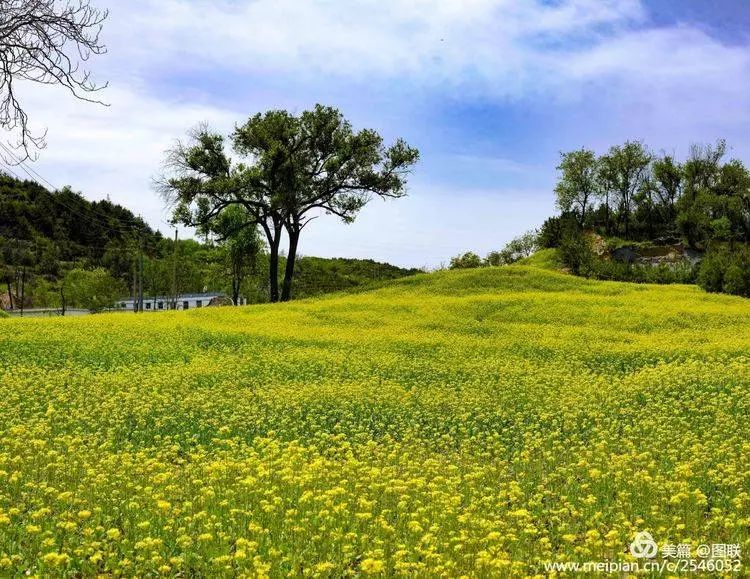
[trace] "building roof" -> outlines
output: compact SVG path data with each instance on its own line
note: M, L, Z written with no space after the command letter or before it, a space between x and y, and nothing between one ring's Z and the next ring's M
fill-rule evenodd
M224 297L227 295L223 292L207 292L203 293L193 293L179 294L176 299L179 300L201 299L205 298ZM143 297L144 301L165 300L169 300L174 299L174 296L152 296L144 295ZM120 298L116 301L134 301L135 297L129 296Z

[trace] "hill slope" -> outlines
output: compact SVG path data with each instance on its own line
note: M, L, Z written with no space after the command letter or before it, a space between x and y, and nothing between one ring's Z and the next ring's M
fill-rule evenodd
M543 561L625 559L634 533L647 529L661 543L738 543L748 552L750 457L750 300L703 293L689 286L654 286L590 281L525 265L413 276L372 292L331 296L278 305L171 312L152 316L108 315L56 320L0 320L0 526L0 567L43 574L170 573L213 575L247 572L340 576L349 572L492 575L543 572Z
M32 181L20 181L0 172L0 249L4 243L21 242L32 243L32 253L44 250L49 246L54 250L54 259L66 261L83 258L96 259L101 258L108 244L121 244L129 236L133 237L135 229L143 231L146 243L154 243L162 236L153 230L140 218L127 209L108 200L90 201L67 188L52 192Z

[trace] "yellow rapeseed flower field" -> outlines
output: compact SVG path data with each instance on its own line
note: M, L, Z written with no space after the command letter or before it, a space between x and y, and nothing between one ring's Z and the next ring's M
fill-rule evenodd
M649 531L660 544L732 543L750 552L750 301L682 286L652 286L588 281L526 265L416 276L378 290L278 305L144 314L113 314L64 319L3 319L0 355L0 575L111 576L507 576L543 574L545 561L633 560L627 546L638 531Z

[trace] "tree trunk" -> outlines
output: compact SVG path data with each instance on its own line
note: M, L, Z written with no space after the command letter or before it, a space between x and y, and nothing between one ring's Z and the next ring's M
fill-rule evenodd
M266 236L269 247L269 267L268 271L269 279L269 301L274 303L279 301L278 275L279 253L279 247L283 228L283 224L280 218L276 217L271 218L267 216L258 220ZM269 218L273 221L269 225Z
M608 190L605 195L605 231L606 235L610 235L610 218L609 195Z
M273 232L265 223L264 226L269 244L269 298L272 303L279 302L278 274L279 254L279 248L282 226L278 223L274 223Z
M233 305L237 306L239 301L239 295L241 280L239 275L235 271L232 281L232 299Z
M281 301L289 301L291 297L291 293L296 256L298 241L300 233L299 229L293 226L287 229L289 237L289 249L286 264L282 290Z

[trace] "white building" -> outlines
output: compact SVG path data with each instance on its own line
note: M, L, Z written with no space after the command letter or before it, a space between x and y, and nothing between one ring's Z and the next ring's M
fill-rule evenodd
M221 292L208 292L204 293L183 294L179 296L176 301L176 309L181 310L185 310L204 307L211 305L218 305L231 303L230 298ZM173 296L144 296L144 300L143 307L144 311L159 311L171 309ZM135 298L131 297L118 299L114 307L119 310L135 311ZM246 305L247 301L245 297L240 296L238 305Z

